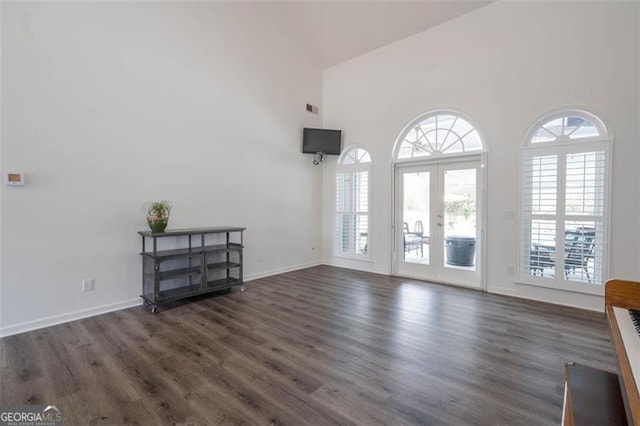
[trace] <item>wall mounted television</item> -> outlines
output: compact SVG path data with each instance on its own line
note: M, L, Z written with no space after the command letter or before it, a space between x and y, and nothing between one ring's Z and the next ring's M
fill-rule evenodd
M341 151L342 131L340 130L321 129L311 128L303 128L303 145L302 152L305 153L316 154L321 153L327 155L340 155Z

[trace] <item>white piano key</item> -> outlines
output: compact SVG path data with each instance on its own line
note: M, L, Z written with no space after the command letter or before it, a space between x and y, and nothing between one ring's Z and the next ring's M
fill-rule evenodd
M640 391L640 335L637 331L628 310L626 309L614 306L613 308L615 317L617 322L634 379Z

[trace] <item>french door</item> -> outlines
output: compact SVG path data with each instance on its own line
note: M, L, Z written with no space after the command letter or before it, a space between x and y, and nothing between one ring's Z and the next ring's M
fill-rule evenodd
M395 213L395 233L396 273L400 275L476 288L482 288L481 271L482 239L482 205L480 193L482 179L480 159L455 162L417 165L400 165L396 166Z

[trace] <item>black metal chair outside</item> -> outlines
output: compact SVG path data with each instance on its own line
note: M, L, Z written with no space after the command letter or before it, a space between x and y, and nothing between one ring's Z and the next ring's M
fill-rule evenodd
M565 277L569 278L569 273L575 273L577 269L584 271L587 278L591 284L592 278L589 273L589 261L594 258L595 242L595 228L579 227L574 230L565 232Z
M574 230L569 230L565 232L565 249L564 270L565 278L569 278L569 274L575 274L577 270L584 271L588 281L592 283L592 278L589 272L590 262L594 257L595 245L595 229L587 227L579 227ZM548 268L555 268L555 246L552 246L533 243L530 253L530 269L533 274L537 275L544 276L544 270Z
M423 244L429 244L429 237L428 235L424 236L424 231L423 222L419 220L415 222L414 229L414 230L416 234L418 234L422 235L422 240Z
M533 273L537 275L544 276L544 270L547 268L551 269L555 267L555 262L554 258L555 254L555 247L551 246L534 243L531 250L530 257L530 268Z
M409 227L407 222L403 222L403 229L404 249L405 253L409 253L415 249L417 254L419 250L421 258L423 255L423 249L422 244L423 238L422 233L413 232L409 232Z

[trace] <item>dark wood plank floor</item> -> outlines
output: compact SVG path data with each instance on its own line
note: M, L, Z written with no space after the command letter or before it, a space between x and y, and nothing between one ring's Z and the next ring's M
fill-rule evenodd
M604 368L614 368L614 359L605 318L600 314L405 279L321 266L250 282L247 291L202 298L152 315L141 306L10 337L0 340L0 404L61 404L67 424L350 424L551 425L560 423L563 392L562 364L567 359Z

